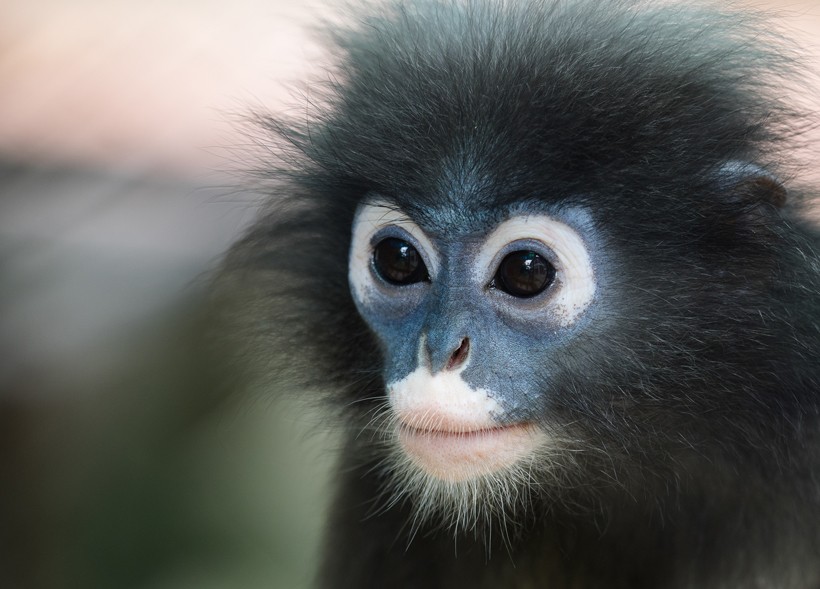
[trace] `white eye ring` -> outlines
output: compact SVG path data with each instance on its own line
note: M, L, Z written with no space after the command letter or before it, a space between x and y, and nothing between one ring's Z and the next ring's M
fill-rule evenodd
M558 291L549 303L559 319L560 325L564 327L571 325L591 303L596 291L595 273L583 239L572 227L547 215L526 215L512 218L500 224L489 236L480 249L475 261L475 276L477 280L486 280L486 276L495 276L498 253L512 242L529 240L544 244L555 256L556 280Z
M374 283L371 268L373 249L371 242L374 235L386 227L397 226L413 238L419 247L432 280L437 275L439 264L437 253L432 243L420 228L404 213L386 201L377 200L359 205L354 218L349 263L349 282L356 298L363 303L370 299Z

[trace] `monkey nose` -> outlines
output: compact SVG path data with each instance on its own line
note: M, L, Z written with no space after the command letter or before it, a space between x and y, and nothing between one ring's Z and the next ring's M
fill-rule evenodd
M452 353L445 367L445 370L453 370L458 368L466 362L470 349L470 345L469 338L464 337L457 348Z
M450 371L457 370L465 364L469 356L470 350L470 342L468 337L459 338L457 345L443 346L437 348L428 344L428 355L431 372L435 374L440 371Z

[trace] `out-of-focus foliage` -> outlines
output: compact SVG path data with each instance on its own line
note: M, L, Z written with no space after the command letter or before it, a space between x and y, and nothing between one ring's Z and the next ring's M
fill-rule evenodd
M184 184L77 171L6 166L0 180L0 247L0 481L0 586L25 589L94 588L298 588L309 584L324 509L329 446L316 417L301 406L270 403L267 393L231 390L232 378L205 348L207 274L212 261L241 227L251 208ZM164 229L186 228L163 238Z

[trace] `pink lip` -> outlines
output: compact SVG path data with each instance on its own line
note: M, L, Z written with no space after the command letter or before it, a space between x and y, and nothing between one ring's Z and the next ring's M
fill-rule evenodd
M541 432L531 423L524 422L501 426L477 428L459 428L450 423L448 429L422 429L403 423L398 428L399 439L402 449L422 470L440 479L454 481L464 480L491 473L509 466L534 450L543 438Z

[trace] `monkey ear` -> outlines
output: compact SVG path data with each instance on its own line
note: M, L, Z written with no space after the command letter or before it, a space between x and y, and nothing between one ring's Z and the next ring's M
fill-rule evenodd
M730 200L740 205L755 207L763 207L767 205L776 208L782 208L787 202L788 192L783 183L775 176L760 166L742 161L733 160L723 164L718 170L717 176L721 192L729 196Z

